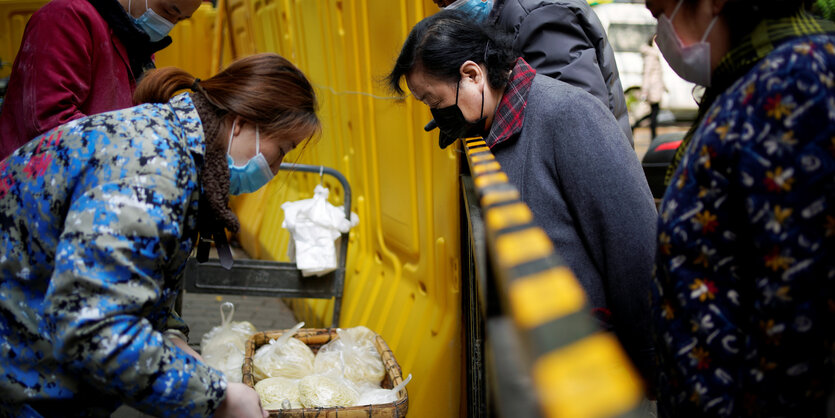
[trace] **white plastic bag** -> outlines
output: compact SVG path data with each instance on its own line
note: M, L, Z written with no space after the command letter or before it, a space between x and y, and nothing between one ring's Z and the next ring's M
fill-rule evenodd
M232 322L234 311L234 304L225 301L220 307L222 324L213 328L201 338L201 354L206 364L223 372L230 382L242 382L242 367L245 356L245 345L250 336L257 332L255 327L248 321Z
M257 349L253 357L253 377L258 381L271 377L284 377L292 379L299 379L311 374L313 370L314 353L306 344L292 336L303 326L305 322L300 322L289 331L283 334L276 340L270 340L269 344Z
M321 276L336 269L337 265L335 241L339 238L341 234L348 231L359 222L357 214L352 212L350 220L346 219L343 210L332 205L327 201L329 190L321 185L316 185L314 192L314 198L292 202L286 202L280 207L286 212L282 226L289 231L292 239L288 248L288 257L296 262L297 266L305 277L314 275Z

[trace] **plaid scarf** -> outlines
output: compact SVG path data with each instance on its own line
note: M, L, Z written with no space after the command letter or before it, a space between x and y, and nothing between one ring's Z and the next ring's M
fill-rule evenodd
M784 41L801 36L835 32L835 22L817 18L802 9L793 16L784 18L763 20L735 47L730 50L722 59L712 75L713 80L712 87L707 89L700 103L697 118L686 134L677 150L673 160L666 173L665 180L665 185L669 185L670 181L684 154L694 134L714 100L737 80L748 72L754 65L765 57Z
M524 119L524 112L527 102L527 98L536 72L522 57L518 58L512 71L507 85L495 113L494 118L490 132L485 142L491 149L521 131Z

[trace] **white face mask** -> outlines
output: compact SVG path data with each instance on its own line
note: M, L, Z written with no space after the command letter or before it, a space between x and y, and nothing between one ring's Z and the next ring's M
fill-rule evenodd
M658 19L656 42L662 54L674 71L685 80L704 86L709 88L711 81L710 43L705 42L717 19L718 15L712 19L700 42L684 46L674 29L672 21L683 4L683 0L680 0L669 19L663 13Z

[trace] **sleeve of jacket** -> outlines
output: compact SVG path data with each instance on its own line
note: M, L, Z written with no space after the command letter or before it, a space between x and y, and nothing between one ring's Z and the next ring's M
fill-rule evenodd
M519 24L514 47L537 72L581 88L598 98L604 105L609 106L609 91L600 68L594 43L584 31L575 9L561 3L550 3L532 10Z
M157 315L166 316L170 308L160 301L167 280L173 280L167 273L168 261L180 242L185 209L188 204L186 194L177 190L176 181L162 176L144 175L88 187L71 201L56 253L55 268L45 300L45 316L53 343L55 357L89 384L109 396L117 396L133 407L156 416L211 416L225 396L227 381L221 373L196 360L166 340L148 318Z
M635 152L629 146L611 114L599 103L577 89L561 93L563 98L552 112L561 115L558 122L554 121L553 166L565 200L574 218L575 226L602 279L614 329L627 352L647 379L653 379L653 346L650 329L649 297L655 249L655 237L657 213L650 191Z
M27 140L66 122L85 116L80 109L81 104L87 99L90 88L93 62L92 45L96 42L98 26L82 11L68 7L49 7L35 14L28 24L26 34L17 59L22 60L18 82L22 83L25 94L21 104L26 107L22 113L22 126Z
M725 144L725 148L702 147L698 160L717 165L734 160L728 187L730 193L739 193L733 205L725 204L730 210L716 210L719 229L738 224L735 231L745 249L735 263L752 285L737 292L748 301L749 320L743 353L758 353L744 359L749 370L760 370L762 382L781 382L767 388L772 398L781 398L788 404L802 405L809 401L808 382L817 380L831 354L832 344L820 344L835 339L835 309L834 300L835 264L832 260L835 248L835 103L831 82L835 59L822 48L809 54L797 53L785 56L784 66L746 86L745 91L750 91L748 107L722 108L722 114L732 116L703 131L717 140L724 131L730 140L712 142ZM723 271L721 275L705 267L704 274L719 283L736 283L740 279L731 271ZM729 304L720 307L724 312L739 309ZM828 57L828 69L821 69L822 57ZM743 147L733 145L746 140L754 143ZM806 44L799 44L794 51L803 51ZM752 385L758 384L754 376L748 376ZM832 377L829 368L824 378Z

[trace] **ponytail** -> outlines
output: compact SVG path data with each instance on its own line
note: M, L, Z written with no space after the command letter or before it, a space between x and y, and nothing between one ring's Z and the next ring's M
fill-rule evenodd
M152 70L147 73L138 85L133 95L133 99L135 104L154 103L164 103L171 99L175 93L181 90L191 88L196 79L189 73L181 69L174 67L165 67L158 69Z

